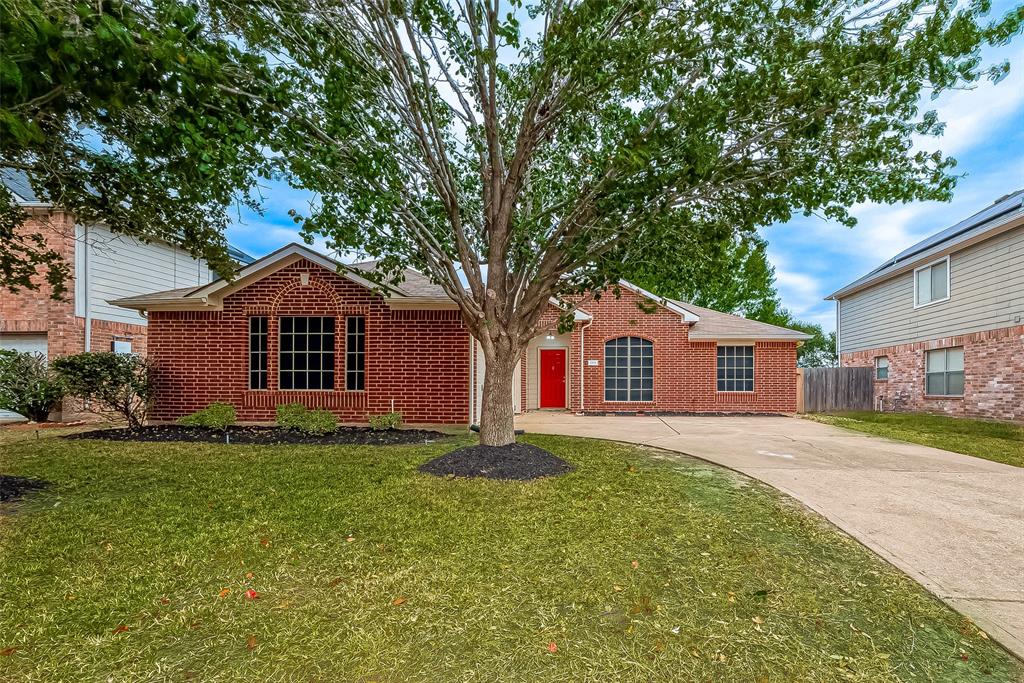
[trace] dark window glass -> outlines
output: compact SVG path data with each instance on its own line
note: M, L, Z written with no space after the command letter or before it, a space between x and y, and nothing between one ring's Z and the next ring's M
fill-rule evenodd
M962 396L964 392L964 354L962 346L957 348L939 349L926 352L926 393L930 395L955 396Z
M634 337L623 337L607 341L605 345L605 400L623 402L653 402L653 343L645 339Z
M365 387L365 318L361 316L351 316L346 319L346 340L345 353L346 389L350 391L362 391Z
M750 346L717 346L717 390L721 392L754 392L754 348Z
M279 318L279 384L281 389L302 390L334 390L334 317L309 317L289 316Z
M260 317L249 317L249 389L267 389L268 325L268 318Z

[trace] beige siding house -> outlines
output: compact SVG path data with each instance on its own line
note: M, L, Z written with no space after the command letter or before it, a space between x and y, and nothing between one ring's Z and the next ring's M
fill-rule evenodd
M836 301L839 354L842 366L874 366L876 406L880 409L904 409L1007 420L1024 420L1024 189L1000 199L986 209L914 245L865 276L829 296Z

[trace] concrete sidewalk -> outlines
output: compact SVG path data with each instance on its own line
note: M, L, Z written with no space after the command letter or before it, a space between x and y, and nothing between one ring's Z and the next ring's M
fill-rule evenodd
M517 426L531 432L598 438L648 445L698 457L736 470L767 483L804 503L921 583L932 592L966 616L1024 660L1024 469L909 443L896 442L793 417L698 417L577 416L566 413L535 412L517 417Z

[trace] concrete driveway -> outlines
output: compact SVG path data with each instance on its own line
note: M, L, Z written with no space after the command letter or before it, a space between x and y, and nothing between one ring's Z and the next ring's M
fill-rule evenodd
M921 583L933 593L968 617L1018 656L1024 659L1024 469L932 448L860 434L798 418L782 417L701 417L577 416L565 413L535 412L517 417L517 426L532 432L599 438L648 445L697 457L734 469L771 485L804 503Z

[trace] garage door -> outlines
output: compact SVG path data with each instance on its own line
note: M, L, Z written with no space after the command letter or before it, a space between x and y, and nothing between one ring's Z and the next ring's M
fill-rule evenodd
M0 349L46 354L48 349L46 333L6 333L0 335ZM18 414L8 411L0 410L0 422L19 421L25 419Z

